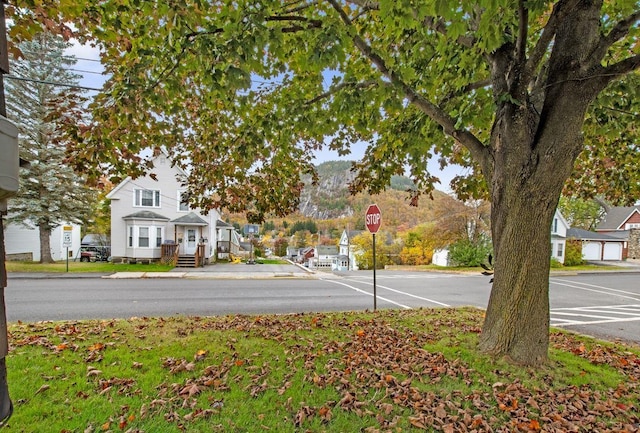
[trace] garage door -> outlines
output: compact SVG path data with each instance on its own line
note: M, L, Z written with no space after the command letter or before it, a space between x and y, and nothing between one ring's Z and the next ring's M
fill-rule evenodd
M582 253L584 260L601 260L601 242L584 242L582 248Z
M604 244L604 251L603 260L622 260L622 244L617 242L610 242Z

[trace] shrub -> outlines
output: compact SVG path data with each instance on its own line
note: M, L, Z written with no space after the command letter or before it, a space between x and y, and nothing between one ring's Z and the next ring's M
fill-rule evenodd
M580 241L576 240L568 240L566 243L566 247L564 265L567 266L578 266L584 264L584 260L582 256L582 245Z
M487 239L481 239L475 243L465 239L456 242L449 247L449 257L450 263L454 266L465 266L472 267L479 266L486 261L488 256L492 251L490 243Z

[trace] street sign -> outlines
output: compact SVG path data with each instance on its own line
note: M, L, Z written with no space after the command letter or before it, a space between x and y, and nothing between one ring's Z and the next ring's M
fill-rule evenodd
M379 208L376 204L371 204L368 208L365 215L365 224L369 232L373 234L377 233L380 227L381 223L381 212Z
M64 226L63 229L63 247L69 248L72 247L72 227L70 226Z

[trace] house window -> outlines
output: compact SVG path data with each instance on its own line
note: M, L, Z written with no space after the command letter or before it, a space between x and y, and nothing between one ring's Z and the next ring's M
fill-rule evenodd
M552 233L557 233L558 231L558 218L554 218L553 223Z
M625 229L627 230L640 228L640 223L627 223Z
M563 245L562 243L558 243L557 248L557 257L563 257Z
M160 207L160 191L158 190L134 189L134 206L139 207Z
M178 191L178 211L185 212L189 211L188 195L186 191Z
M149 227L139 227L138 246L141 247L149 247Z
M164 227L155 225L147 226L139 226L134 224L134 225L127 226L127 244L129 248L160 248L164 239Z

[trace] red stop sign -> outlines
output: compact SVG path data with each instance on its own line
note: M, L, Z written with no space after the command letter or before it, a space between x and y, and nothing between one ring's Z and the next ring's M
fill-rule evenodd
M373 234L377 233L380 227L381 223L381 212L379 208L376 204L371 204L367 209L365 216L365 224L369 232Z

